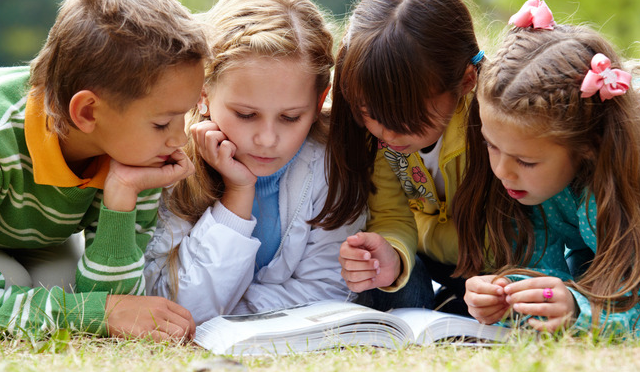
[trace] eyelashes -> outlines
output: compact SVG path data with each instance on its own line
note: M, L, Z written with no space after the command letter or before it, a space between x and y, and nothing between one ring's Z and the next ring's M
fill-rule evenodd
M154 123L154 128L159 131L164 131L168 130L169 126L169 123L164 124L160 124Z
M535 166L536 166L537 163L526 162L521 160L522 159L516 159L516 161L519 165L524 167L527 168L531 168ZM483 142L489 151L495 150L497 151L498 149L494 146L485 140Z
M243 120L249 120L253 119L257 116L255 113L245 114L235 111L235 115L240 119ZM285 122L290 123L294 123L299 121L301 117L300 115L294 117L285 115L281 115L280 118Z

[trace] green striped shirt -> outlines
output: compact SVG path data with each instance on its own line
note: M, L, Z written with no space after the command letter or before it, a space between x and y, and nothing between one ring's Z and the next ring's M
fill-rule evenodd
M105 303L107 294L126 294L143 295L145 286L142 272L144 263L143 252L155 229L160 188L141 192L138 196L136 209L131 212L110 211L102 204L103 192L98 188L60 187L34 183L33 162L25 141L24 127L27 102L29 71L28 67L0 68L0 247L27 249L59 245L75 232L85 231L86 249L77 267L75 293L65 293L59 287L54 289L9 287L5 289L4 277L0 274L0 327L12 333L34 330L47 331L63 327L104 334Z

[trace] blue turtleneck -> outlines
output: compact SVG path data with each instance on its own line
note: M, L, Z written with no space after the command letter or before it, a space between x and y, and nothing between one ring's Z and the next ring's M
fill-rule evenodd
M271 175L263 177L258 177L255 186L255 194L252 211L253 216L256 218L257 222L252 235L260 241L261 245L256 255L256 264L255 268L256 272L272 260L280 245L281 237L281 225L278 200L279 192L279 183L282 176L288 167L298 155L297 153L286 165Z

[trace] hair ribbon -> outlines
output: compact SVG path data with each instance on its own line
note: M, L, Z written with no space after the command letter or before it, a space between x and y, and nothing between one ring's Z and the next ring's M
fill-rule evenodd
M472 56L471 62L473 65L477 65L484 57L485 53L484 50L480 50L473 58Z
M543 29L552 30L556 23L553 18L552 12L543 0L527 0L518 12L513 15L509 20L509 24L513 24L517 27L527 28L531 26L535 29Z
M588 71L582 83L581 88L582 93L581 97L585 98L593 95L599 91L601 100L602 101L624 94L629 89L631 81L631 75L628 73L619 69L610 69L611 64L610 59L600 52L592 57L591 66L591 70Z

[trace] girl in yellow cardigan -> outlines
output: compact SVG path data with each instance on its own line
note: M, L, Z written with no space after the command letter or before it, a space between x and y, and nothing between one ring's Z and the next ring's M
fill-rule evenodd
M362 0L354 11L338 53L334 79L330 135L328 147L329 179L330 190L325 208L314 221L326 228L336 228L357 218L368 207L369 215L366 231L350 237L341 245L340 256L343 277L352 291L360 292L377 288L393 293L407 285L414 265L418 268L411 277L411 286L389 297L380 291L368 292L359 302L381 309L411 306L434 307L434 296L431 278L458 294L459 308L451 311L467 313L463 301L464 281L449 277L456 267L458 246L455 228L451 219L450 206L464 170L465 129L477 76L483 57L477 43L470 14L463 1L421 0L384 1L380 0ZM416 262L416 252L421 259Z

